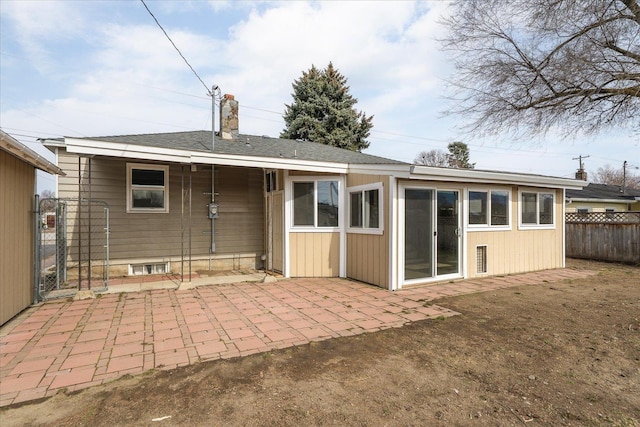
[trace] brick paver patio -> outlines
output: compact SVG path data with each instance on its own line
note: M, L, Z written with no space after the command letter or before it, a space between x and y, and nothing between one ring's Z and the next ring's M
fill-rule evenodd
M0 329L0 406L51 396L64 388L71 391L104 383L127 374L137 374L152 369L170 369L200 361L238 357L343 336L348 336L402 326L410 322L459 314L429 302L447 296L487 291L502 288L585 277L596 272L560 269L502 277L495 277L418 287L392 292L357 282L340 279L292 279L269 283L245 283L205 286L188 290L165 289L131 293L105 294L93 299L74 301L53 301L31 308Z

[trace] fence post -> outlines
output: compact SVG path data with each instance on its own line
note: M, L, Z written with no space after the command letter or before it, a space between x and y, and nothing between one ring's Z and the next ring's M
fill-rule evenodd
M34 256L33 272L34 276L33 283L33 304L37 304L39 301L39 280L41 272L40 271L40 250L41 252L40 243L40 204L39 196L37 193L34 198L35 207L34 208L34 238L33 242Z

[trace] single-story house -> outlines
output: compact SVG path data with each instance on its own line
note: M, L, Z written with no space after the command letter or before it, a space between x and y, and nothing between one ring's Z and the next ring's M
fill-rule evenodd
M618 185L613 185L589 183L587 186L581 189L568 189L566 193L566 211L579 213L598 212L629 212L631 211L640 212L640 190L629 188L624 188Z
M110 267L114 274L131 275L175 271L187 260L194 269L265 268L289 277L347 277L392 290L415 284L564 267L564 211L565 189L582 189L584 181L528 174L418 166L310 142L239 134L238 102L226 94L221 103L220 133L201 131L46 140L42 142L55 153L58 165L67 173L57 181L59 197L90 198L106 202L109 207Z
M5 132L0 129L0 326L34 302L34 276L35 216L36 170L39 169L52 174L62 174L59 168Z

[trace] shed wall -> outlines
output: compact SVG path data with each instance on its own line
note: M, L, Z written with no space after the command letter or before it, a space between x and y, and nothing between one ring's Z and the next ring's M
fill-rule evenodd
M33 272L34 252L33 248L34 230L33 210L34 204L35 168L3 150L0 150L0 325L6 322L33 302Z

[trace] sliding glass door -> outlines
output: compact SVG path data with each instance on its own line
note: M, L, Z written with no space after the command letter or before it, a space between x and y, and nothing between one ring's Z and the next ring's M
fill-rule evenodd
M405 191L405 222L404 245L404 279L407 280L419 279L433 276L433 197L434 191L427 189L413 189L407 188Z
M456 190L439 190L415 187L404 187L403 192L403 234L404 242L401 248L403 252L403 282L413 283L425 280L449 276L454 277L460 274L460 192Z

